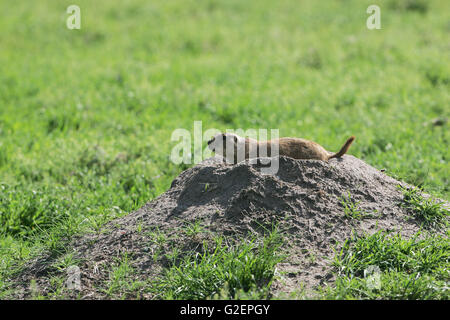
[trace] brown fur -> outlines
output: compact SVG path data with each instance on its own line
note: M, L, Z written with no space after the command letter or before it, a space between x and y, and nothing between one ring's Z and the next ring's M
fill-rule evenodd
M249 138L245 138L245 159L249 159L251 155L255 155L255 152L251 153L250 148L253 150L257 150L256 154L258 157L263 156L272 156L271 147L272 143L279 143L279 155L286 156L296 159L313 159L327 161L332 158L342 157L348 150L350 146L355 139L355 137L351 136L337 153L331 153L326 150L320 145L312 141L299 138L292 138L288 137L272 140L257 142L259 141ZM237 161L236 143L235 146L235 164ZM267 150L266 155L260 153L265 150ZM222 135L226 137L226 134ZM214 141L214 137L211 141ZM267 147L265 149L261 147ZM225 154L225 146L224 149Z
M246 157L247 159L249 154L247 151L249 143L257 143L258 145L258 150L260 149L262 144L266 145L268 155L271 155L271 142L279 142L279 155L286 156L296 159L313 159L327 161L332 158L342 157L348 150L355 138L353 135L346 142L339 151L339 152L331 154L320 145L315 142L299 138L289 138L289 137L266 141L259 143L254 140L250 142L250 139L246 139ZM259 150L258 155L259 157Z

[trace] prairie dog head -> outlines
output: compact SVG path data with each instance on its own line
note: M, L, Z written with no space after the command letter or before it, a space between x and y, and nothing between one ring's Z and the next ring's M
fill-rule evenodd
M235 134L231 133L220 133L215 136L207 142L208 148L216 154L221 156L231 163L236 163L236 159L241 153L243 158L244 156L243 152L245 149L245 139Z

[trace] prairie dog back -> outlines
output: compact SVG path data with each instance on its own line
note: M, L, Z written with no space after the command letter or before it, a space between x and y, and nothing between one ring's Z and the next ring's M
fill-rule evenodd
M263 141L259 141L249 138L244 138L234 134L226 133L215 135L208 143L208 147L214 152L225 157L230 161L237 162L237 158L239 151L247 159L264 156L274 156L281 155L290 157L296 159L313 159L327 161L332 158L342 157L356 138L352 135L345 143L337 153L331 153L315 142L306 139L286 137L272 140ZM232 156L230 157L226 151L226 145L233 148ZM272 146L278 146L278 155L275 149L272 153Z

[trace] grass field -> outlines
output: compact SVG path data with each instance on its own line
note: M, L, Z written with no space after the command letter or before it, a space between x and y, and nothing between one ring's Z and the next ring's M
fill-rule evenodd
M202 121L203 129L278 128L281 136L296 136L316 141L329 150L337 150L350 135L358 137L349 152L396 178L424 188L427 193L450 200L449 175L450 59L450 2L445 0L353 1L242 1L140 0L0 1L0 298L12 290L3 282L30 258L45 250L60 250L73 235L97 229L110 220L127 214L168 189L173 178L190 165L175 165L170 161L171 133L179 127L192 131L194 120ZM367 6L375 3L381 7L381 30L367 30ZM66 8L74 3L81 7L81 30L68 30ZM328 293L329 297L346 298L345 294Z

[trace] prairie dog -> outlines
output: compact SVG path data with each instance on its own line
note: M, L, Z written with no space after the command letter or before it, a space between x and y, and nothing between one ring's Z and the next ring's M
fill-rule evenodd
M296 159L313 159L327 161L332 158L337 158L342 156L347 152L355 137L351 136L345 143L337 153L331 153L326 150L320 145L312 141L299 138L293 138L287 137L265 141L259 141L249 138L244 138L232 133L222 133L217 135L208 141L208 146L212 151L221 156L229 162L236 163L248 159L263 156L267 156L271 157L279 155L286 156ZM272 147L278 145L278 155L275 149L272 155ZM227 147L232 149L227 151Z

